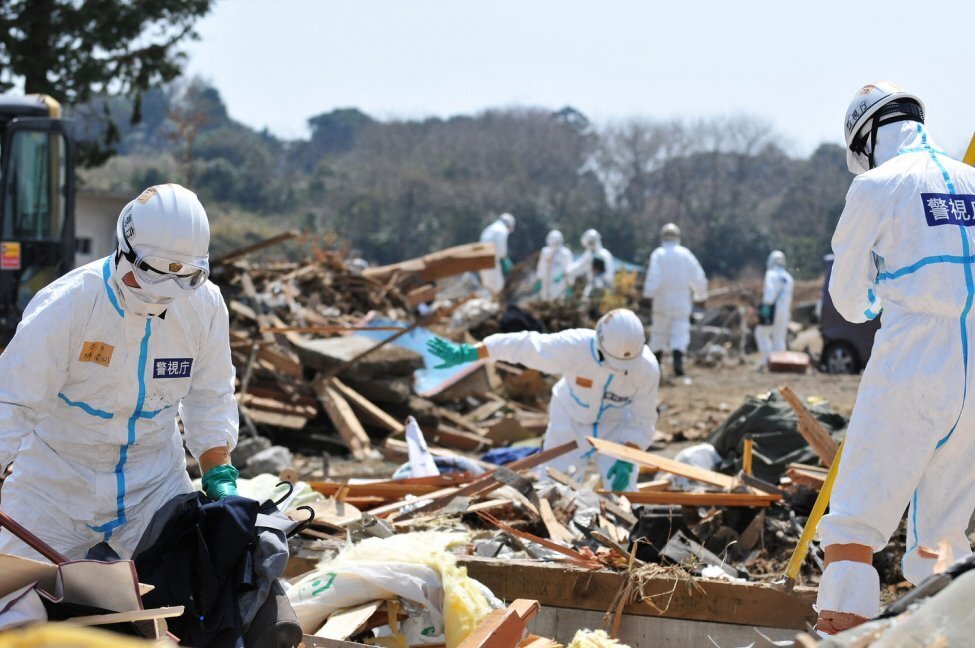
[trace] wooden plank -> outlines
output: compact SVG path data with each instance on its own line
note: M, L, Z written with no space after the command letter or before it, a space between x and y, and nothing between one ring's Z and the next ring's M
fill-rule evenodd
M318 413L317 408L311 406L287 402L275 399L259 397L251 393L246 394L238 394L238 401L250 410L258 410L278 413L310 419L315 417Z
M627 614L779 628L805 629L807 623L814 623L816 615L812 608L816 595L815 588L798 588L791 593L777 591L769 584L751 583L743 584L694 578L695 587L673 577L660 575L646 580L642 588L644 598L625 606L622 611ZM564 563L559 564L521 560L460 557L457 564L467 567L468 575L484 584L500 599L528 598L538 600L543 607L549 606L606 612L628 576L624 573L607 570L587 570Z
M788 464L785 475L795 484L807 487L817 491L821 490L824 485L827 473L827 470L816 466L807 466L800 464Z
M302 416L291 415L259 410L250 410L242 407L242 411L255 423L271 427L277 427L295 430L302 430L309 419Z
M83 616L70 618L67 623L84 626L103 625L122 623L128 623L158 619L171 618L181 616L184 612L184 606L174 606L143 610L139 610Z
M365 627L370 618L377 612L382 605L384 601L378 600L334 611L328 618L325 624L315 633L316 637L341 640L347 639Z
M452 427L448 425L441 424L434 430L425 432L428 440L438 445L469 452L482 452L487 449L495 447L494 441L481 435Z
M808 369L811 363L810 357L806 354L801 352L777 351L769 354L768 369L771 372L784 373L805 373Z
M394 434L405 434L405 424L398 421L356 391L346 385L337 378L333 378L330 383L353 407L375 424L386 429Z
M346 400L324 380L319 379L314 382L315 391L329 418L335 426L350 451L355 458L360 460L369 457L371 449L371 441Z
M376 483L350 484L331 482L313 481L308 483L312 489L329 497L335 496L343 488L349 497L379 497L391 499L399 499L407 495L422 496L441 490L444 486L436 485L410 484L399 484L395 482L387 481Z
M496 262L494 247L491 243L473 243L453 247L417 258L385 266L369 268L363 271L362 276L384 282L389 280L398 272L405 278L427 283L459 274L493 268Z
M680 462L664 457L593 437L589 437L588 441L596 450L602 454L627 461L638 465L652 467L662 471L717 486L726 490L730 490L738 484L737 479L733 477Z
M301 235L298 230L290 230L266 239L237 249L220 256L210 261L211 267L216 267L239 259L251 253L295 238Z
M769 507L773 503L782 499L781 495L767 494L733 493L683 492L638 491L618 493L623 496L632 503L638 505L658 504L663 505L699 506L742 507Z
M504 400L489 400L466 415L467 420L477 422L481 422L488 419L500 410L504 408L506 404Z
M550 538L555 541L570 543L574 538L573 534L561 523L556 518L554 512L548 499L542 497L539 502L539 511L540 517L548 532Z
M829 434L808 410L803 403L801 398L788 386L784 385L778 391L796 413L798 420L798 431L804 438L820 459L822 465L828 468L835 457L838 447L836 443Z

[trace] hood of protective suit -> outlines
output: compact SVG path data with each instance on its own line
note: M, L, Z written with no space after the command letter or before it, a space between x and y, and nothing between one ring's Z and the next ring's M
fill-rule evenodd
M126 284L121 278L133 270L132 265L125 257L119 256L117 263L111 263L111 283L120 297L120 304L124 310L140 317L151 317L161 315L172 302L177 298L188 296L192 293L183 290L172 281L165 281L151 286L135 288Z
M928 137L924 126L918 122L908 120L882 126L878 129L874 156L875 168L897 156L900 150L922 146L925 142L934 148L939 148ZM850 151L848 151L848 157L855 155Z

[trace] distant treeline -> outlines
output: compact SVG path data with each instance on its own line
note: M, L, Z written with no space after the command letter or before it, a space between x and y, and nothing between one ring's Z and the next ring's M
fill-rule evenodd
M379 121L354 108L336 110L309 118L310 140L287 141L232 120L217 90L197 80L143 95L140 124L122 126L116 156L100 168L84 170L83 181L91 188L134 193L152 183L175 180L191 186L207 203L249 214L235 222L301 228L335 236L371 262L387 263L476 239L481 229L500 212L509 211L519 219L509 245L515 261L542 246L547 230L559 227L576 250L580 233L593 226L601 232L605 246L619 258L643 264L657 242L660 225L675 221L709 273L735 276L747 268L761 268L771 249L783 249L798 276L817 275L852 177L846 170L843 148L824 143L807 160L790 157L778 146L779 136L763 121L742 117L687 122L633 119L598 128L571 106L557 111L529 108L487 110L477 115L412 121ZM72 110L82 140L94 140L104 134L106 113L123 125L132 108L122 99L98 100Z

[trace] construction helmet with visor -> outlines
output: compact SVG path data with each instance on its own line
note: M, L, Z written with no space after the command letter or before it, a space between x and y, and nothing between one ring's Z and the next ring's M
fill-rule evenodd
M850 171L855 174L866 172L876 166L874 158L877 134L880 127L900 121L909 120L924 123L924 105L920 98L905 91L896 84L884 80L863 87L855 95L846 112L844 126L845 139L847 146L847 164Z

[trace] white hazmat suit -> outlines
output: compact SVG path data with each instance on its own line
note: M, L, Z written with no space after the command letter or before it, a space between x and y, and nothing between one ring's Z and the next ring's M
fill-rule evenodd
M664 241L661 246L654 250L650 257L642 296L653 299L650 347L656 354L667 349L681 353L686 352L690 339L690 318L692 311L692 301L704 301L707 297L707 281L704 271L694 255L677 241Z
M758 349L762 356L762 364L767 364L771 351L785 351L787 347L787 337L789 324L791 320L791 308L794 285L794 280L792 276L784 267L784 256L778 256L773 251L767 262L767 269L764 281L762 304L774 306L774 313L772 323L768 325L758 324L755 329L755 336Z
M569 275L572 281L581 276L585 277L585 286L582 298L587 299L594 296L600 296L605 293L613 291L616 271L614 256L602 245L598 235L586 248L581 256L573 261L569 270ZM584 246L587 240L584 238Z
M112 255L73 271L41 290L29 304L15 336L0 358L0 467L15 461L14 472L3 485L2 509L70 559L83 558L87 549L105 540L123 559L130 556L153 514L171 497L192 491L176 417L177 411L186 429L186 445L195 457L212 448L236 446L238 419L234 390L234 370L230 357L227 309L217 287L207 282L185 298L174 300L160 317L139 316L126 306ZM0 552L37 558L37 554L5 530L0 533Z
M512 228L505 222L503 216L509 216L513 225L514 219L510 215L505 214L494 221L483 230L479 239L481 243L490 243L494 245L495 253L495 266L486 270L481 270L479 274L482 286L496 296L504 289L504 276L501 265L503 259L508 258L508 238Z
M568 274L573 259L571 251L565 246L562 234L557 230L552 230L547 237L546 246L540 251L536 272L541 286L539 295L541 299L548 301L564 298L569 287Z
M577 449L551 461L547 464L565 473L575 466L581 476L589 457L595 456L596 463L605 483L612 483L608 473L616 459L594 453L586 438L592 436L622 444L631 443L644 450L652 443L657 415L656 409L660 372L655 357L643 346L642 359L627 371L614 370L599 358L595 331L588 329L571 329L554 334L531 332L491 335L483 341L490 358L524 365L543 372L562 376L553 388L549 409L550 422L545 435L543 448L547 449L573 441L578 443ZM638 471L632 471L628 491L635 487Z
M854 179L832 241L835 258L829 290L837 310L850 322L863 322L883 312L882 326L875 337L872 355L862 378L827 516L818 525L823 545L859 544L877 552L884 548L909 504L907 542L902 571L906 579L916 584L932 573L936 561L924 549L936 550L944 540L957 560L972 553L965 532L975 505L975 401L968 403L968 384L973 384L975 324L971 311L975 294L975 248L971 226L975 224L975 170L949 157L927 137L925 127L916 121L902 121L879 128L873 153L877 167ZM818 608L872 617L879 611L879 578L870 564L845 560L829 564L821 579Z

